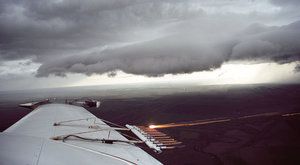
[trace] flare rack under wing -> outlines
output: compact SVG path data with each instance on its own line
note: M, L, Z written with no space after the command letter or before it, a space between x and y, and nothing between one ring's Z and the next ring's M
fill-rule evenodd
M156 164L161 164L160 162L135 145L139 141L131 141L127 139L115 130L122 128L115 128L111 127L99 119L82 107L64 104L46 104L38 107L19 121L0 134L0 144L1 148L0 155L0 164L88 164ZM97 141L92 139L99 139Z

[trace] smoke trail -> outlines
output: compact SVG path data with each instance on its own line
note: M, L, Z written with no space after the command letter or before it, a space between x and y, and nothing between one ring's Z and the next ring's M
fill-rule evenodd
M265 113L250 115L243 116L236 118L219 118L200 120L192 121L175 123L171 123L155 125L151 125L148 127L153 129L156 128L156 129L167 128L177 127L190 126L202 125L218 123L228 122L234 120L240 120L252 118L261 117L267 117L276 116L289 117L293 116L300 115L300 112L293 113L281 114L278 112L268 112L270 113Z
M237 119L242 119L253 118L258 117L269 116L273 116L280 115L280 113L278 112L268 112L270 113L265 113L252 115L248 115L240 117Z

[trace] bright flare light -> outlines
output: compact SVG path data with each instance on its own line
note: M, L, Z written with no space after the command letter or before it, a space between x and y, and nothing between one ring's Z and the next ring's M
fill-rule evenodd
M157 127L154 125L149 125L149 128L153 129Z

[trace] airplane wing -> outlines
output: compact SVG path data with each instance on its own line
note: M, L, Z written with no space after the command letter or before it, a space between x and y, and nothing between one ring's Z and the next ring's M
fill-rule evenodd
M115 128L108 125L82 107L65 104L56 104L52 103L39 106L26 116L0 134L0 164L3 165L7 164L11 165L15 164L42 165L55 164L59 165L70 164L74 165L81 164L87 164L91 165L96 164L140 164L144 165L151 164L161 164L160 162L135 145L135 142L129 140L116 130L121 128Z

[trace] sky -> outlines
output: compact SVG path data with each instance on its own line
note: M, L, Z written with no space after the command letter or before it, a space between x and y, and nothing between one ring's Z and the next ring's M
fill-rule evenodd
M78 0L11 0L9 1L0 1L0 90L8 90L108 84L159 83L193 83L201 85L222 84L289 83L300 83L300 0L294 0L90 0L86 1Z

